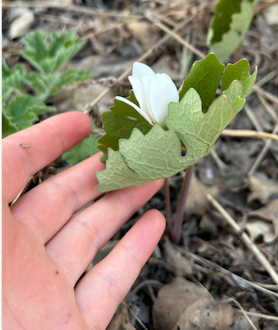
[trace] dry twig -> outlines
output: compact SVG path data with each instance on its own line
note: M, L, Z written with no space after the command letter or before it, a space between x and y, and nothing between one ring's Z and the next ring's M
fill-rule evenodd
M250 239L248 235L245 233L241 231L241 228L236 222L225 210L210 194L206 194L207 198L211 203L220 213L223 217L230 225L241 238L245 245L252 251L259 262L268 273L275 283L278 284L278 275L271 264L270 263L258 248Z
M243 137L255 138L264 139L278 140L278 135L276 134L263 132L259 132L251 130L236 130L226 129L220 134L224 136Z

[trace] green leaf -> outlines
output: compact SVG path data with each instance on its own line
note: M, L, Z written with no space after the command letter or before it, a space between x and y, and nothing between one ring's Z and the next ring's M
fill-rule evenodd
M28 104L31 97L32 96L18 96L9 103L11 119L11 123L19 130L21 130L29 127L38 119L37 115L28 109Z
M36 95L39 99L44 100L51 95L57 93L61 90L61 86L65 85L69 85L75 82L82 81L89 79L93 76L91 72L81 71L73 69L74 70L69 70L65 73L61 75L59 72L56 72L48 74L43 74L35 72L29 74L24 77L24 81L32 88L33 88L37 95Z
M237 48L243 39L252 21L254 8L258 1L259 0L220 0L215 7L216 12L212 20L207 39L210 46L210 52L214 52L221 62L225 62L228 58Z
M80 162L89 157L99 152L97 145L98 145L97 141L98 137L96 136L92 136L91 133L88 137L71 149L67 152L62 155L62 158L66 160L70 165L74 165L76 163Z
M250 77L249 72L249 66L244 59L241 63L228 68L225 78L223 94L211 103L207 112L203 113L202 100L197 91L193 88L188 89L180 103L169 103L169 114L165 121L168 131L155 124L147 134L142 132L137 128L133 128L130 138L122 138L118 140L118 152L108 148L108 155L107 166L105 170L97 173L99 183L95 188L102 192L146 183L154 180L171 176L195 163L207 153L225 128L242 108L247 94L250 90L256 78L256 70ZM182 145L186 146L186 155L182 157ZM243 70L242 76L238 74L239 70ZM231 85L226 88L229 80Z
M35 30L35 32L27 35L22 39L23 42L26 46L33 58L34 62L40 62L40 60L48 56L47 37L45 33L41 30ZM22 52L25 53L25 52L26 51Z
M217 57L213 54L209 54L205 59L198 61L194 63L187 79L184 81L179 90L180 100L183 98L186 93L190 88L194 88L199 94L201 98L202 102L202 106L203 112L206 112L214 99L216 91L219 85L220 80L225 66L218 61Z
M26 73L24 66L21 64L17 64L11 69L8 67L4 59L2 61L2 79L6 79L13 75L16 72L20 72L22 75Z
M36 93L36 96L41 100L45 100L48 96L52 94L52 89L56 86L60 79L60 73L57 72L49 74L43 74L35 72L33 72L25 76L24 81L32 88L33 88Z
M13 91L13 88L5 85L3 81L2 82L2 102L4 102L9 98Z
M71 69L70 69L60 77L59 85L61 86L64 85L69 85L79 81L85 81L89 79L93 78L93 74L90 72L81 70Z
M171 176L196 162L204 156L213 145L223 130L233 118L237 112L230 101L227 96L223 95L212 103L207 113L203 113L202 108L201 99L198 93L192 88L187 91L180 103L175 103L171 102L169 105L169 116L164 120L169 130L165 131L156 123L146 136L138 129L134 127L130 139L121 139L119 142L119 152L111 153L109 148L108 161L111 165L97 175L99 183L96 187L99 191L104 191L117 189L149 182L154 180ZM123 161L119 164L121 171L115 171L113 166L119 161L119 155L122 157ZM181 144L180 139L186 147L186 156L181 156ZM136 183L136 175L139 182ZM124 161L126 167L122 166Z
M83 39L75 38L75 32L62 33L59 37L55 32L52 33L49 42L45 33L40 30L36 30L35 32L26 36L23 41L27 49L21 51L21 55L28 61L37 69L41 72L46 73L52 73L59 69L62 65L75 55L83 46L85 42Z
M233 104L235 108L239 110L243 108L245 102L245 98L249 93L255 81L257 73L257 68L255 68L254 72L251 76L249 73L250 67L249 63L246 59L242 59L242 60L234 64L228 64L225 71L224 75L222 79L222 94L227 96ZM242 87L238 84L235 83L239 80L242 84Z
M71 31L67 33L62 33L62 34L58 36L54 30L51 34L50 39L51 39L49 51L48 52L49 56L55 56L55 55L59 50L59 49L64 47L69 47L72 43L72 42L75 38L75 32L73 31ZM77 41L79 42L82 40L80 39Z
M109 147L116 151L120 148L118 144L120 138L129 138L134 127L136 127L145 134L153 127L133 108L133 107L119 100L115 99L114 102L114 106L111 107L111 111L109 111L102 113L102 118L104 125L104 129L106 132L106 134L98 140L99 145L99 149L106 154ZM134 95L133 91L131 91L131 95L127 99L136 104L139 105Z
M3 95L5 100L8 99L12 92L16 92L20 94L22 94L23 93L22 88L23 83L23 79L26 74L25 68L22 64L18 64L11 69L9 69L5 61L3 59L2 61L2 101L3 99Z
M119 152L109 148L108 151L108 159L106 163L106 169L102 171L97 172L97 176L99 183L95 188L100 191L103 192L119 189L126 187L130 187L139 185L147 183L154 180L148 180L140 178L137 174L133 172L128 168Z
M18 96L12 100L9 104L9 108L10 108L9 112L11 119L11 123L19 130L27 128L31 126L33 122L37 121L38 119L37 115L41 114L46 112L55 111L55 108L46 106L43 102L29 95L21 95L23 96Z
M2 106L2 138L4 138L11 134L12 134L18 131L15 125L12 124L11 118L9 115L9 111L7 105L3 103Z
M251 76L250 73L250 67L249 63L247 59L243 59L234 64L228 64L225 70L222 80L222 92L226 90L229 87L233 80L238 80L243 84L244 94L246 96L248 95L255 81L255 80L257 73L257 68L256 66L255 70Z

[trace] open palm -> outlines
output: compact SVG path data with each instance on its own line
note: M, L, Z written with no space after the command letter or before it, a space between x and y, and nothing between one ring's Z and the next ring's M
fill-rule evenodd
M12 135L3 140L2 146L3 172L2 223L3 241L3 329L105 329L119 304L126 294L163 233L165 222L164 217L158 211L152 210L146 213L125 236L107 257L90 270L76 285L77 281L96 254L115 233L162 185L162 181L153 182L140 187L129 188L109 193L84 210L74 215L77 211L101 194L94 188L97 183L96 172L103 169L105 165L99 161L100 153L59 174L48 179L21 197L13 206L9 207L9 203L15 198L31 176L86 137L91 132L91 122L87 116L78 112L72 112L53 117L28 129ZM23 143L32 145L26 149L19 146Z

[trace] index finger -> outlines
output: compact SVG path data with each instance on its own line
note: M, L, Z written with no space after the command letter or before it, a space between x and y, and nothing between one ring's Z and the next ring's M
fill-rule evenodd
M2 183L3 195L7 202L11 202L26 184L29 178L58 157L63 153L67 151L84 139L91 132L92 126L90 118L82 112L70 112L54 116L46 120L27 129L11 135L2 140ZM29 144L29 147L23 148L19 145Z

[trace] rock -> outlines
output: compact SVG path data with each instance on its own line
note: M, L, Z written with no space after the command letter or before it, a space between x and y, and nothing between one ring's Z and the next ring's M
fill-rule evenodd
M9 36L10 40L12 40L16 38L22 37L24 36L29 32L30 28L35 20L35 16L33 12L29 10L24 12L14 20L11 24L9 31Z

